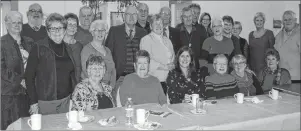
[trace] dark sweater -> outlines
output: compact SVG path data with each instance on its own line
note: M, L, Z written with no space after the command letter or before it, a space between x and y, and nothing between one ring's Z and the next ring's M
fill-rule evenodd
M22 29L21 36L25 36L30 38L34 40L34 42L36 42L45 38L48 36L47 33L46 27L42 25L38 31L33 30L28 23L27 24L23 24Z

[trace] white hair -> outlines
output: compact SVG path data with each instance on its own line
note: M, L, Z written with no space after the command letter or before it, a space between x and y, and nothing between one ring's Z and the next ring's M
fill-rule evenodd
M107 32L108 28L108 26L106 21L104 20L96 20L92 22L90 26L89 30L91 33L94 29L95 30L96 27L99 26L103 26Z
M295 12L292 11L292 10L288 10L283 13L283 17L282 18L286 15L290 15L294 18L296 18L296 16Z
M223 25L221 26L225 25L223 24L223 20L220 18L213 18L211 22L211 28L213 28L214 22L219 22Z
M23 22L23 16L20 12L16 11L9 11L6 15L4 19L5 22L7 23L12 17L16 17L21 18L21 22Z
M254 17L253 20L255 23L256 18L260 17L263 18L264 23L266 20L265 14L261 12L257 12Z

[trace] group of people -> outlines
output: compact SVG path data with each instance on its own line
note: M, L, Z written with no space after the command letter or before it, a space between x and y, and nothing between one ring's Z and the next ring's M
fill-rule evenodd
M248 96L267 93L274 86L300 82L300 29L294 11L285 11L283 15L283 28L275 37L272 31L264 28L265 15L260 12L255 14L254 21L256 29L249 34L249 42L239 36L243 25L238 21L233 21L232 17L227 15L219 19L211 19L210 14L205 12L200 15L201 9L199 5L195 4L182 8L181 23L175 27L171 27L171 11L169 7L162 7L158 14L152 15L148 20L149 12L148 4L139 3L137 7L133 6L126 7L124 15L124 24L108 27L105 20L94 19L94 13L90 7L84 6L79 11L79 17L73 13L63 15L56 13L49 14L43 26L43 11L41 6L37 3L30 5L27 13L28 23L23 25L23 15L15 10L10 12L4 17L8 33L1 38L1 129L5 130L7 126L19 118L38 113L44 115L62 113L72 110L79 110L86 111L123 106L130 96L135 104L158 103L162 105L181 103L191 94L197 94L206 99L217 99L231 97L236 93L241 92Z

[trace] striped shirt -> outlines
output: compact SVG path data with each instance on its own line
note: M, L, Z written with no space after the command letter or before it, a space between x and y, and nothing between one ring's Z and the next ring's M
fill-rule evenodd
M214 97L218 99L218 98L229 97L227 96L232 96L240 91L237 85L237 81L236 81L235 77L234 77L229 74L220 75L220 74L215 73L211 75L207 77L206 76L205 85L206 89L205 90L205 94L206 98Z
M124 73L127 74L129 74L135 72L134 67L134 59L136 51L140 50L139 49L139 40L136 38L135 37L131 39L128 35L126 38L126 62L125 69Z

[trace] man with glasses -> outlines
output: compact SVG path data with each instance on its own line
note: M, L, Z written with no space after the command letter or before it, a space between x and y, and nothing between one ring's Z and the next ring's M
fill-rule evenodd
M180 30L172 27L170 26L171 20L171 11L169 7L163 7L160 9L160 13L159 13L162 19L163 23L163 35L169 38L171 41L173 45L174 52L177 53L177 51L181 48L180 35Z
M195 26L192 24L193 14L191 9L187 7L184 7L182 10L182 14L181 16L183 23L180 27L179 25L180 33L181 44L182 46L186 46L191 47L194 53L195 63L197 69L200 68L199 60L201 59L201 51L203 44L204 41L207 37L206 31L205 29L201 30L198 26ZM202 64L201 66L203 66Z
M28 23L23 25L22 29L21 36L26 36L31 38L36 42L45 38L46 36L47 38L47 32L45 26L42 25L43 21L43 13L42 8L39 4L35 3L31 5L30 4L27 14L28 19Z
M29 111L29 101L28 96L26 92L25 80L23 79L29 53L34 43L32 39L28 37L23 36L19 35L22 29L23 19L22 14L16 11L11 11L6 15L4 19L8 33L1 38L1 108L1 130L6 130L7 126L21 117L25 117L29 116L28 109Z
M83 46L91 42L93 38L91 33L89 32L89 28L94 18L94 14L91 8L87 6L84 6L80 8L79 14L79 18L80 26L78 26L77 31L75 35L75 39L80 42Z
M136 26L141 27L139 28L144 28L147 32L148 33L152 32L151 31L149 22L147 20L149 13L149 8L147 4L143 3L139 3L137 6L138 14Z
M281 60L279 64L280 68L284 68L288 70L291 76L291 79L293 83L299 83L301 82L300 73L300 56L301 52L300 41L300 26L297 22L296 14L293 11L289 10L285 11L282 17L283 25L283 29L276 35L275 39L275 46L274 44L275 49L279 52L280 56L280 60Z
M116 70L116 79L117 81L113 92L113 96L114 96L125 75L129 74L134 72L134 58L135 52L139 50L140 41L142 37L143 37L148 34L147 33L144 29L136 26L138 12L135 6L128 6L125 11L124 18L125 23L121 25L111 27L108 34L105 45L111 50Z

